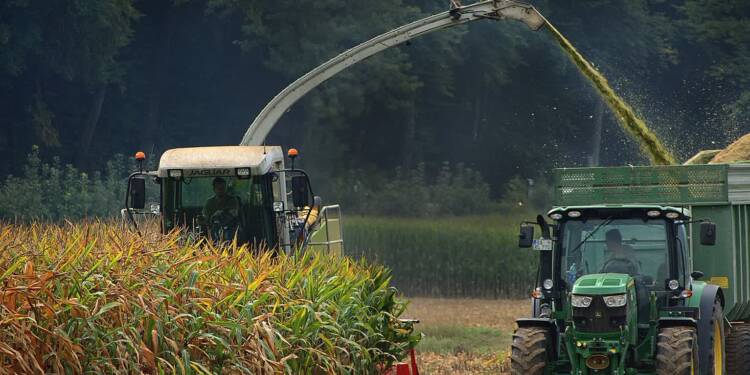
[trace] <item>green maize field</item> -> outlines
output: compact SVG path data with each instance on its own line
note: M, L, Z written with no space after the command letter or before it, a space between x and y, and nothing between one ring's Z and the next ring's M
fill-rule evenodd
M436 297L513 298L528 297L534 281L538 258L534 251L518 248L518 225L524 216L516 214L511 216L440 217L434 219L346 217L344 235L347 254L384 265L392 271L394 285L402 292L410 296Z
M222 247L187 243L178 232L163 236L152 230L143 239L114 222L12 225L0 223L0 374L129 374L136 373L159 374L300 374L379 373L417 344L418 336L397 319L406 306L398 297L386 269L341 257L308 253L297 256L272 256L269 251L257 256L246 248L229 245Z

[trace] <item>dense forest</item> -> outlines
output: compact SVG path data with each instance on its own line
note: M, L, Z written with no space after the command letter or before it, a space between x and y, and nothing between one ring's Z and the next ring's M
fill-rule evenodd
M154 156L171 147L238 144L248 125L266 102L291 81L343 50L396 26L449 8L448 0L286 0L270 1L248 0L53 0L35 1L13 0L0 3L0 98L0 175L21 174L34 144L40 158L90 172L107 170L107 162L140 149ZM553 166L640 164L647 162L632 140L627 139L599 97L545 31L533 32L518 23L485 21L431 35L383 53L334 78L299 102L281 121L267 142L300 148L304 167L314 172L314 182L334 195L345 195L351 187L378 185L399 175L421 173L416 182L445 178L446 171L499 197L518 179L535 178ZM750 129L750 2L743 0L712 1L706 0L540 0L532 2L610 81L682 160L700 149L720 147Z

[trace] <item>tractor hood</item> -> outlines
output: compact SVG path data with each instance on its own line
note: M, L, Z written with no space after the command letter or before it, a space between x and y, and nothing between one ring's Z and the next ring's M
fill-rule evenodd
M604 295L621 294L626 293L628 286L632 283L634 283L632 277L626 274L612 273L607 273L603 274L591 274L583 276L576 280L572 289L572 294L587 295Z

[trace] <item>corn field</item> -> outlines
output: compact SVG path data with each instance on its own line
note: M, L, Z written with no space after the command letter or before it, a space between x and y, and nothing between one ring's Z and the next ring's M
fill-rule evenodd
M269 251L258 255L246 248L229 245L225 247L188 243L180 233L140 237L111 222L12 225L0 223L0 372L7 374L115 374L136 373L159 374L291 374L378 373L416 344L417 337L397 320L406 306L389 283L390 277L386 269L341 257L317 255L273 256Z
M387 266L393 274L393 284L408 296L441 297L518 298L528 296L534 282L538 256L531 250L518 248L518 224L523 216L513 217L485 216L424 219L347 217L345 221L345 237L347 254Z

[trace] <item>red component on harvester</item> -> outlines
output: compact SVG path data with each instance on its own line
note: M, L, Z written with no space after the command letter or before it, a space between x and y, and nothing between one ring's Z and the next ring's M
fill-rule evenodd
M396 370L396 374L394 375L412 375L410 365L407 363L399 363L395 365Z
M135 155L135 159L139 161L145 160L146 157L144 152L140 151L137 151Z
M419 375L418 367L417 366L415 350L411 349L409 352L410 359L410 363L403 362L395 364L392 368L388 369L383 375Z
M412 368L412 375L419 375L419 373L417 365L415 349L412 348L410 351L411 364Z

